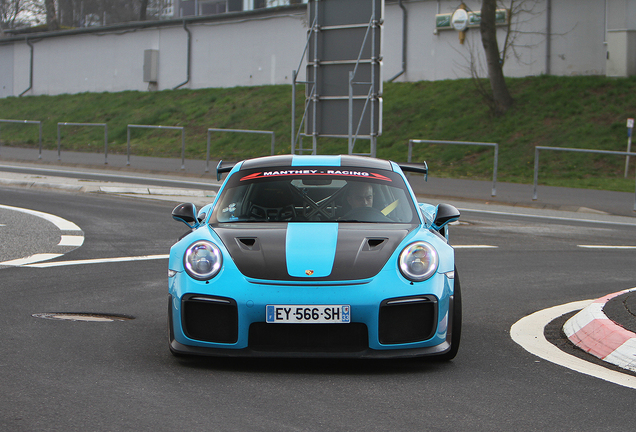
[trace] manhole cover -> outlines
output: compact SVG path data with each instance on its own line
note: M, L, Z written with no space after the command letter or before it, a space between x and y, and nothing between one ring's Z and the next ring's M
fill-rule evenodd
M47 319L75 321L96 322L128 321L134 319L134 317L130 316L114 314L90 313L39 313L31 315L34 317Z

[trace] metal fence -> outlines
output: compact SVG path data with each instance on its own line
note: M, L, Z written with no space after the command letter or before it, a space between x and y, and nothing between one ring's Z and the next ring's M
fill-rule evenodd
M185 128L180 126L144 125L130 124L127 127L127 165L130 165L131 147L131 129L156 129L181 130L181 169L185 169ZM105 123L85 123L59 122L57 125L57 147L58 161L61 161L61 153L62 137L61 130L62 126L97 127L104 127L104 163L108 165L108 125ZM211 133L216 132L245 133L271 135L271 155L275 155L275 132L271 131L234 129L209 128L207 135L206 166L205 171L209 172L210 149L211 141ZM41 121L25 120L0 119L0 123L31 124L37 124L39 127L39 159L41 159L43 147L42 142L43 137Z
M209 172L210 149L211 139L211 133L214 132L245 133L258 134L264 134L271 135L271 155L275 155L275 133L272 131L248 130L232 129L210 128L207 131L207 140L206 161L206 165L205 172Z
M134 128L143 129L158 129L177 130L181 130L181 156L182 162L181 169L184 170L185 168L185 128L180 126L164 126L144 125L129 124L127 127L127 165L130 165L130 155L131 151L130 140L131 134L130 129Z
M37 124L39 127L39 157L37 158L41 159L42 155L42 122L40 121L28 120L18 120L4 119L0 119L0 123L4 123L25 124Z
M413 144L441 144L458 145L479 146L483 146L494 147L494 155L493 178L493 182L491 195L496 197L496 182L497 178L498 158L498 143L469 142L457 141L450 141L428 140L417 140L411 139L408 143L408 156L407 160L409 163L412 162L412 150Z
M535 148L534 180L533 187L533 200L537 200L538 173L539 171L539 152L542 150L557 151L582 153L612 155L623 156L636 156L636 153L630 152L595 150L588 149L568 148L538 146L537 146ZM636 188L635 190L634 212L636 210Z
M61 126L70 126L93 127L104 127L104 146L105 164L109 163L107 160L108 152L108 129L107 124L103 123L76 123L58 122L57 125L57 141L58 161L61 160Z

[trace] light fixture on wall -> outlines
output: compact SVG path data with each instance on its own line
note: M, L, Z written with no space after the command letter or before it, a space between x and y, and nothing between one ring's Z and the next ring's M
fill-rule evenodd
M441 30L455 30L459 32L459 40L462 45L465 39L466 31L471 28L479 28L481 21L481 11L472 11L462 2L455 11L448 13L444 13L436 14L435 18L436 20L434 34L438 35ZM508 9L497 9L495 13L495 25L500 26L509 24L510 12Z
M452 28L459 32L459 38L460 44L464 44L465 38L465 34L468 27L469 17L466 5L462 2L452 15L450 20Z

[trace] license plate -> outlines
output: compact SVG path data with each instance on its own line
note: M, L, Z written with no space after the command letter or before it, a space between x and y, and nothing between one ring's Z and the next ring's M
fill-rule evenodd
M266 319L267 323L350 323L350 305L266 305Z

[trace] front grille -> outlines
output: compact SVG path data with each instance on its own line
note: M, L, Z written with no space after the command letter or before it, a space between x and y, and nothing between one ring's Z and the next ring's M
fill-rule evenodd
M238 310L234 300L226 298L191 295L186 297L182 301L182 322L185 335L189 338L208 342L225 343L236 343L238 339Z
M361 323L335 324L284 324L252 323L249 330L249 347L256 351L312 352L355 352L362 351L368 348L368 333L366 325Z
M427 340L434 336L437 325L437 311L438 307L437 300L434 296L423 296L404 298L397 298L385 300L381 303L379 318L379 341L383 344L393 344L408 343Z

